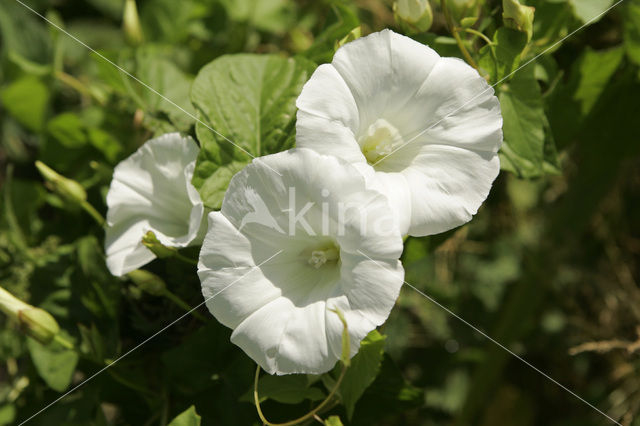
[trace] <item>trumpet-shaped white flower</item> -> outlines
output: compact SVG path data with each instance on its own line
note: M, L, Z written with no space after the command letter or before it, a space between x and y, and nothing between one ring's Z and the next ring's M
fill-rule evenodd
M486 197L499 171L498 150L502 141L502 121L499 102L486 82L475 70L459 59L441 57L432 49L411 39L386 29L345 45L337 51L331 64L320 65L305 86L297 101L297 146L314 149L318 152L337 156L355 165L372 179L369 184L388 195L403 234L422 236L442 232L469 221Z
M191 183L199 148L191 137L183 137L177 133L170 133L148 141L133 154L118 164L115 168L111 185L106 198L108 208L105 245L108 267L113 275L121 276L153 260L156 256L140 242L147 231L153 231L162 244L172 247L184 247L198 242L198 234L204 214L204 206L198 193Z
M311 150L296 149L255 159L250 165L233 177L220 211L209 213L209 226L200 255L198 271L208 308L221 323L234 330L230 338L270 374L309 373L319 374L328 371L340 357L343 326L338 316L329 310L336 308L342 311L348 324L352 356L357 352L360 342L371 330L385 321L396 300L403 281L404 271L398 259L402 251L402 239L385 197L377 191L367 189L362 174L347 163L335 157L320 155Z

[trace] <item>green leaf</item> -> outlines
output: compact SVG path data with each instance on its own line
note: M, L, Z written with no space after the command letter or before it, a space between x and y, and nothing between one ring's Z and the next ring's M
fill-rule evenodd
M520 62L520 56L527 43L527 35L523 32L503 27L500 27L495 33L493 37L494 44L485 46L480 50L479 66L490 74L492 84L496 83L511 74L516 69Z
M201 123L197 123L196 131L201 147L192 183L199 191L206 206L210 208L219 208L231 177L251 160L251 155L256 157L285 150L293 146L295 137L295 101L311 72L309 61L284 58L272 55L237 54L220 57L202 68L192 85L191 98L201 120L225 137L218 135Z
M59 392L64 391L70 384L78 359L78 355L75 351L66 349L54 342L45 346L30 338L27 338L27 345L33 362L39 375L49 387Z
M13 424L16 414L16 407L12 404L5 404L0 407L0 426L3 426Z
M384 351L384 347L386 336L381 335L377 330L372 330L361 343L359 351L351 360L351 365L348 369L340 386L340 394L349 419L351 419L354 411L355 405L366 389L375 379L379 371Z
M317 63L331 62L335 51L335 43L346 36L356 27L361 24L355 12L348 6L338 2L334 2L333 9L335 16L335 21L322 30L315 38L313 43L306 51L304 55L311 60Z
M310 387L310 383L309 379L306 375L295 374L282 376L264 375L260 378L258 386L259 395L261 402L268 399L287 404L297 404L305 400L318 401L325 398L325 394L318 387ZM253 402L253 389L241 399Z
M172 123L181 131L186 131L194 123L195 111L189 100L189 94L193 78L183 72L171 61L155 52L147 50L140 50L136 57L136 76L156 91L162 94L164 98L144 87L138 86L140 99L142 100L145 112L150 112L154 114L163 113L167 115Z
M609 8L613 4L614 0L568 0L572 7L573 12L576 17L584 23L591 21L590 23L595 23L605 15L599 16Z
M626 6L626 10L624 14L624 46L628 56L636 65L640 65L640 1L636 0L631 0Z
M516 74L508 85L503 85L499 97L503 118L504 141L500 154L502 168L513 172L522 177L529 178L541 175L543 171L545 135L544 129L546 121L540 87L533 74L534 67L527 67Z
M76 114L68 112L60 114L48 121L47 126L47 130L49 134L59 141L62 146L69 148L79 148L86 144L87 138L84 129L84 125L81 119Z
M200 426L201 422L201 417L197 414L194 406L190 406L190 407L175 418L170 422L168 426Z
M225 8L229 16L233 21L246 23L260 30L280 34L285 32L291 25L295 18L295 12L292 3L285 0L220 0L220 2Z
M44 123L46 111L49 103L50 95L49 88L38 78L31 76L25 76L13 82L0 93L0 99L4 108L17 120L23 125L30 130L38 132L42 130Z
M343 424L339 417L339 416L334 415L332 416L331 416L324 421L325 426L343 426Z
M355 425L365 425L378 424L386 417L413 409L424 405L424 391L411 385L404 379L400 370L390 357L385 354L382 360L380 371L374 382L365 392L358 404L351 423Z
M573 67L567 83L559 87L549 101L549 120L554 136L561 147L569 144L582 126L585 118L590 112L621 63L624 52L622 46L607 50L595 51L587 47Z

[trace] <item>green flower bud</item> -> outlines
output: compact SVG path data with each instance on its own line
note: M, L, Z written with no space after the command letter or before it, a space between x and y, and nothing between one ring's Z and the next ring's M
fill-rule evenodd
M40 161L36 161L35 164L37 168L45 180L47 187L67 201L80 204L86 201L87 195L83 187L77 182L61 175Z
M433 15L429 0L397 0L393 5L394 16L397 22L403 29L415 32L422 32L426 31L431 27L433 20Z
M136 46L142 44L144 38L139 18L135 0L126 0L125 3L123 15L123 29L125 38L129 44Z
M527 41L531 40L533 32L533 24L535 8L520 4L518 0L503 0L503 20L505 27L527 33Z
M139 288L145 292L155 296L159 296L163 295L166 291L166 285L164 281L158 276L148 271L139 269L128 273L127 275L134 283Z
M358 26L354 28L344 37L340 40L338 42L337 40L333 50L337 50L345 44L355 40L361 37L361 26Z
M4 289L0 287L0 309L10 317L18 321L21 329L28 335L42 344L47 344L51 342L60 330L58 323L50 314L42 309L32 306L20 300Z
M166 258L174 256L177 252L177 249L163 245L152 231L148 231L142 238L142 244L150 250L159 258Z

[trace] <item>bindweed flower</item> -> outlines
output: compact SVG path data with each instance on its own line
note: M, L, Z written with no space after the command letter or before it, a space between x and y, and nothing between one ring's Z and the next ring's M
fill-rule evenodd
M239 346L265 370L271 374L308 373L318 374L328 371L341 357L343 324L333 310L342 311L348 325L351 357L357 352L361 340L373 329L385 321L396 300L403 281L404 271L398 259L402 251L402 239L385 197L376 191L366 189L364 178L355 168L335 157L321 155L307 149L296 149L255 159L232 179L220 212L209 213L209 226L200 255L198 271L208 308L220 322L233 330L231 341Z
M199 150L195 142L190 137L183 137L176 133L170 133L148 141L133 154L116 166L107 198L108 207L105 246L108 267L113 275L120 276L136 269L154 259L156 255L141 243L143 238L150 230L160 244L170 247L183 247L200 242L199 230L204 214L204 207L198 192L191 184L195 163Z
M331 64L320 65L305 86L297 101L297 146L310 148L320 153L337 156L353 164L370 178L370 185L388 196L402 233L417 236L429 235L445 231L469 221L486 197L499 171L498 150L502 141L502 121L499 102L486 82L475 70L459 59L440 57L433 49L387 29L347 44L337 51Z

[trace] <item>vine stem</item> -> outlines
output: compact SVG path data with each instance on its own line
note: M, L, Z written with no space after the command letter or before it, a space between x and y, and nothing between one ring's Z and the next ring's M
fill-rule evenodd
M86 200L81 203L81 207L101 226L105 226L105 220L103 216L88 202Z
M258 385L260 369L259 365L257 366L254 381L254 399L257 411L262 423L268 426L292 426L303 422L312 418L331 401L333 397L339 388L347 370L347 366L343 363L340 375L334 386L326 398L315 408L306 414L296 419L283 423L270 423L265 417L261 409L258 393Z
M495 43L494 42L481 32L471 28L463 28L462 30L466 32L477 36L481 38L489 45L493 45Z
M459 48L466 60L471 66L477 70L479 69L477 64L468 51L464 45L464 43L458 32L457 28L451 16L448 8L446 4L446 0L441 0L441 6L445 19L447 26L457 43Z

